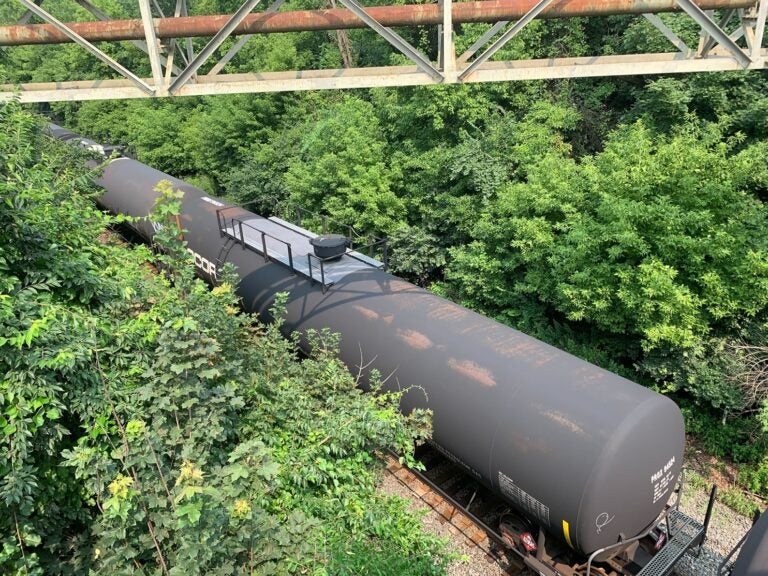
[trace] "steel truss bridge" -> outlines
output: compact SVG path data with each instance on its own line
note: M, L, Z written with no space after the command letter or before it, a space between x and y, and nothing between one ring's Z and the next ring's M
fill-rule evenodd
M321 10L282 11L284 0L274 0L265 10L254 12L261 0L247 0L231 15L188 16L187 0L176 0L174 14L164 14L157 0L136 0L141 19L115 20L87 0L54 0L75 2L93 15L92 21L63 23L50 14L43 0L13 0L27 9L17 24L0 26L0 50L19 45L75 43L118 73L111 78L23 84L19 86L0 86L0 99L18 97L22 103L38 102L161 97L328 89L361 88L567 78L766 69L768 53L764 45L768 0L486 0L457 2L442 0L438 3L367 7L354 0L328 0L332 8ZM668 40L673 52L507 61L491 59L503 46L536 19L591 17L624 14L646 19ZM254 34L336 30L346 68L276 72L224 73L225 67ZM369 27L410 60L410 65L379 67L352 67L344 30ZM143 79L108 55L95 43L131 41L147 55L152 77ZM437 60L433 60L405 40L393 27L437 26L438 40ZM665 12L685 12L701 31L697 46L689 46L658 17ZM469 49L457 56L455 52L455 24L479 21L494 24ZM209 38L207 44L196 53L191 40L195 37ZM237 35L238 41L227 51L221 50L226 39ZM29 24L33 14L45 23Z

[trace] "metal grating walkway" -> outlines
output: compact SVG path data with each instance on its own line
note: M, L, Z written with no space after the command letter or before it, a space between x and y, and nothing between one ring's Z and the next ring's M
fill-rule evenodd
M672 572L676 564L689 549L701 542L705 530L702 524L678 510L671 510L668 517L670 525L670 539L667 543L636 576L666 576Z
M384 268L384 263L349 249L341 258L335 261L322 261L314 255L314 249L309 241L318 235L275 217L269 219L257 217L240 221L227 221L221 232L245 246L274 261L282 263L293 271L322 284L324 289L332 285L351 273L370 268Z

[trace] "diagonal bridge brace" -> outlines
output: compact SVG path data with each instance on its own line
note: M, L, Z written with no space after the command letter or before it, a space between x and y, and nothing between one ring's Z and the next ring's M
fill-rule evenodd
M220 60L206 75L209 78L217 75L239 52L243 47L253 36L249 34L240 37L238 41ZM275 0L264 13L275 13L286 0Z
M443 75L425 56L399 35L389 28L385 27L367 13L361 5L354 0L340 0L338 1L348 9L367 25L375 31L399 51L413 61L417 67L437 81L445 79Z
M89 0L73 0L79 5L90 13L100 21L108 21L112 19L108 14L92 4ZM131 43L144 53L149 55L149 49L146 41L142 40L132 40ZM162 63L167 64L167 58L161 53L160 58ZM181 70L174 66L174 73L179 74ZM39 3L43 0L35 0Z
M757 60L760 54L762 47L766 25L766 21L768 18L768 0L760 0L755 27L755 39L753 43L751 56L753 61Z
M169 88L169 92L173 94L181 88L195 75L197 71L205 62L223 43L232 33L247 15L259 4L260 0L246 0L225 24L214 36L203 49L200 53L195 56L181 74L177 76Z
M423 71L436 80L443 80L443 74L434 67L430 61L404 39L390 29L385 27L366 13L362 6L354 0L339 0L343 5L396 48L413 61ZM232 33L247 15L253 10L260 0L247 0L197 56L191 61L189 65L174 81L168 91L173 94L183 87L195 74L200 67L221 45ZM266 12L273 12L278 8L273 8ZM214 70L218 72L216 66Z
M479 56L465 69L458 76L459 80L464 80L522 30L526 26L551 4L554 0L540 0L536 5L519 20L484 52ZM496 26L489 31L489 33L496 30Z
M706 57L717 45L717 40L712 37L709 33L702 29L703 36L700 41L700 46L697 52L697 57ZM725 12L725 13L718 24L718 27L727 33L726 27L727 27L730 21L737 12L735 9L732 9ZM739 39L740 36L732 34L728 35L734 42Z
M692 51L679 36L672 30L655 14L649 13L642 14L649 23L650 23L670 42L683 54L688 54Z
M163 83L163 78L160 48L160 44L157 38L152 17L151 8L148 0L139 0L139 4L145 33L147 52L150 61L150 65L156 90L160 89Z
M144 92L151 95L155 93L154 89L125 67L99 49L87 40L75 32L67 26L31 0L17 0L31 12L52 25L57 29L68 37L74 42L84 48L90 53L135 84Z
M700 8L690 0L676 0L676 3L714 40L729 51L743 68L747 68L753 61L732 38Z

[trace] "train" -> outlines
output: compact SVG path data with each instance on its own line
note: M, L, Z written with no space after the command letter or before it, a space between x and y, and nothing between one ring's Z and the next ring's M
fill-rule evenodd
M348 245L348 239L314 233L282 218L257 215L182 181L52 123L46 131L55 139L91 149L104 157L103 171L95 182L105 190L98 201L105 210L135 217L134 232L150 243L159 225L148 220L157 196L156 185L165 179L184 193L180 218L186 243L200 277L214 283L223 264L232 263L239 277L238 293L245 309L267 320L277 293L288 293L284 330L299 333L327 328L340 334L340 357L364 382L373 369L386 376L384 389L403 391L401 410L424 408L433 411L433 442L440 452L506 501L520 522L512 522L509 544L526 566L545 576L607 574L624 566L652 566L644 573L668 574L657 566L671 566L688 549L703 542L707 528L668 504L681 476L685 438L684 420L677 405L666 397L392 275L382 261Z

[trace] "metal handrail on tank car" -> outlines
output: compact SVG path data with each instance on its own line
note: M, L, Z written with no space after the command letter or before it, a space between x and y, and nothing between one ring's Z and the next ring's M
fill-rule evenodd
M320 262L320 272L321 276L320 280L321 284L322 292L325 293L327 288L325 281L324 262L329 259L320 258L308 252L307 256L309 276L311 281L314 282L315 280L313 276L312 269L312 257Z
M374 258L374 248L381 245L381 255L383 266L384 271L388 271L388 243L386 238L379 238L372 243L362 247L357 251L363 251L368 249L369 253L369 257Z
M219 230L220 236L224 236L225 234L224 230L226 229L226 216L224 216L224 212L231 210L236 210L239 208L236 206L225 206L216 210L217 225ZM234 220L231 217L230 220Z
M321 234L326 235L329 229L328 224L330 223L335 226L332 230L344 230L348 233L345 234L352 242L356 238L361 236L352 226L338 221L326 215L315 212L300 206L291 206L292 210L295 214L296 218L295 222L301 226L305 215L310 215L308 216L319 218L321 223Z
M388 267L387 262L388 250L386 238L382 238L372 235L368 235L364 236L356 231L353 226L338 221L326 215L315 212L299 206L293 206L288 209L295 213L295 221L298 225L302 225L303 220L306 215L319 219L321 223L321 234L326 235L329 230L329 222L336 227L332 229L346 231L345 235L350 241L350 249L360 252L368 251L368 256L374 258L374 248L381 245L382 258L385 272ZM355 240L364 238L367 243L362 246L355 246Z
M245 248L252 246L245 242L243 227L246 227L260 234L263 254L265 262L277 261L268 255L266 237L286 245L288 256L288 265L292 274L296 274L296 270L293 264L293 258L292 247L290 243L274 236L252 225L237 218L233 217L229 219L233 233L232 236L237 241ZM228 227L226 218L222 213L227 210L237 208L231 206L216 210L217 222L222 235ZM235 229L239 231L239 240L235 233Z
M292 247L290 243L265 232L254 226L237 218L233 217L229 219L229 226L227 220L223 213L228 210L237 208L233 206L230 206L216 210L217 222L221 234L225 234L224 230L231 228L233 232L232 237L244 247L250 246L245 241L244 237L243 226L250 228L261 235L262 249L265 261L276 261L268 255L266 241L267 237L280 242L285 245L287 249L290 269L294 275L297 271L293 264L293 258ZM307 254L308 267L309 277L312 282L316 281L313 274L312 258L316 259L320 264L320 280L323 293L327 291L328 286L326 285L325 278L324 262L332 260L332 258L323 259L311 254ZM347 253L347 255L362 262L364 262L353 255ZM235 230L239 230L239 239L235 233ZM386 271L386 262L384 265Z
M296 271L293 265L292 247L290 243L265 232L254 226L238 219L233 219L233 222L237 221L240 234L240 241L245 246L247 245L244 239L243 226L247 227L261 235L263 254L266 261L273 261L267 251L267 247L266 238L270 238L279 242L285 245L288 253L289 265L291 272L295 274Z
M324 262L333 261L338 258L338 256L334 256L327 258L322 258L310 253L307 254L309 277L312 282L316 281L312 272L312 259L317 260L320 264L319 268L321 276L320 280L323 294L325 293L330 285L326 284L325 279ZM349 252L343 254L367 265L371 265L371 263L365 261ZM384 238L383 242L385 242L384 257L386 257L386 241ZM383 262L385 272L387 269L387 265L386 260Z

